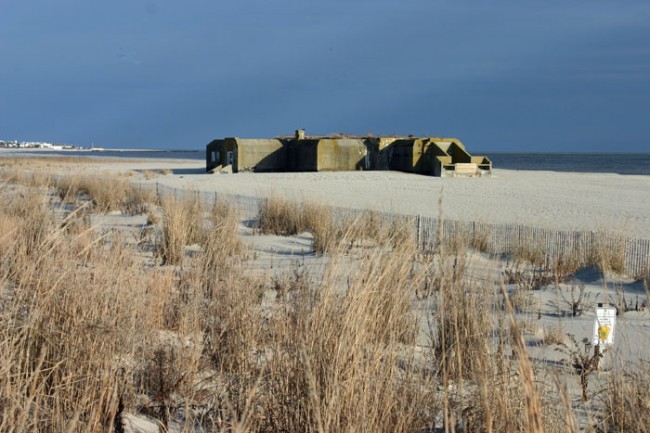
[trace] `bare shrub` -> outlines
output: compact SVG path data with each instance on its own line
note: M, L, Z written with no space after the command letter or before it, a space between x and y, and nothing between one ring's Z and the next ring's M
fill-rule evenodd
M144 348L138 368L134 369L132 378L134 390L140 397L137 403L137 411L158 419L163 429L168 430L171 422L183 408L187 407L186 401L196 397L195 384L200 366L201 347L198 341L190 339L186 343L171 333L164 336L150 346ZM186 428L190 427L192 423L188 424Z
M574 368L580 379L579 381L582 389L582 401L588 401L588 393L589 379L591 374L598 369L599 361L603 356L598 345L592 346L588 338L582 338L582 347L571 333L567 335L571 343L570 346L562 342L556 350L564 353L567 357L568 364Z
M295 298L297 293L303 292L311 290L311 282L305 268L297 268L289 275L284 273L278 276L272 277L272 287L276 294L276 297L283 301L286 301L291 298Z
M519 290L539 290L553 283L557 283L557 279L552 270L546 267L539 268L520 262L516 262L512 264L509 263L504 271L505 280L506 284L515 284Z
M579 286L572 284L569 289L558 288L560 295L565 303L569 308L571 313L571 317L577 317L582 315L589 307L592 302L592 297L590 293L586 292L586 288L584 284L580 284Z

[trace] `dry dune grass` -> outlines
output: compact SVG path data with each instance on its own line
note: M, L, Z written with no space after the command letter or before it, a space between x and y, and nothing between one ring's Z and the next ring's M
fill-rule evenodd
M332 258L324 277L313 282L305 269L282 281L248 277L243 269L248 255L237 234L240 218L234 207L225 202L208 209L194 195L147 202L147 209L163 214L152 245L131 242L121 231L98 231L88 222L87 213L107 210L112 199L98 200L88 185L78 188L65 216L53 211L61 197L38 187L0 191L4 205L0 210L0 431L117 431L127 413L154 417L164 431L234 432L451 431L576 431L572 404L562 386L549 386L530 361L515 314L506 295L507 310L500 309L506 292L490 284L472 282L468 274L471 242L458 239L431 255L418 254L411 231L383 221L371 212L353 221L337 221L317 205L279 214L300 216L281 230L300 226L313 231L315 247ZM602 391L604 410L591 431L647 431L648 371L640 369L633 376L614 372L612 383ZM428 345L420 342L421 313L426 315ZM191 255L186 248L194 243L200 245ZM125 187L126 202L135 192ZM160 255L145 254L148 246Z
M142 274L126 252L120 248L120 238L113 239L112 247L88 244L94 251L93 261L79 260L78 249L70 247L78 242L78 235L68 233L50 210L41 193L32 190L12 203L11 208L3 210L0 218L2 222L0 279L2 292L1 323L1 406L0 431L95 431L114 422L124 378L120 372L120 358L126 359L147 337L150 329L138 329L140 321L151 322L150 311L144 307L143 291L154 274Z
M80 165L116 164L125 162L123 158L107 158L103 157L48 155L35 153L33 156L13 156L3 155L0 159L0 167L5 168L27 168L36 170L57 168L66 167L76 167ZM144 161L142 160L128 159L131 161Z
M633 431L638 432L650 432L650 369L647 364L636 371L623 371L610 377L608 392L603 394L602 398L606 409L605 419L610 431L617 432Z
M12 167L13 168L6 168L2 167L0 173L0 177L9 183L27 185L34 187L44 186L45 187L49 187L51 183L51 171L47 170L37 170L35 171Z
M58 195L63 202L71 204L76 204L84 200L90 200L94 208L101 212L119 211L131 215L140 214L146 212L149 204L155 200L155 193L150 190L140 188L131 184L128 178L115 176L108 179L89 175L65 175L52 177L52 184L56 190Z
M277 196L273 195L261 203L258 218L258 228L261 233L269 233L279 235L294 235L308 230L313 236L313 250L319 254L336 252L343 243L353 244L357 243L370 242L375 245L386 245L415 248L415 238L409 218L391 220L391 222L384 222L380 213L372 210L365 211L355 216L337 216L331 207L313 203L300 203L292 202Z

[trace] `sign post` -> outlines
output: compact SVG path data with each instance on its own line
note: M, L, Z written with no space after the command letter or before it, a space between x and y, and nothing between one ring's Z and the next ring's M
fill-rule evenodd
M614 341L616 317L616 308L612 307L603 307L602 304L598 304L594 326L594 331L592 340L593 346L609 346L613 345Z

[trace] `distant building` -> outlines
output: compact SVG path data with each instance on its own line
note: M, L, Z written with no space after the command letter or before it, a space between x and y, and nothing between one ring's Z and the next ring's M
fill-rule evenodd
M226 168L234 173L246 171L261 172L342 171L367 170L394 170L436 176L485 176L491 173L492 163L486 156L470 156L460 140L453 138L414 137L313 137L304 135L304 130L297 130L293 137L279 137L271 139L253 139L231 138L213 140L206 146L206 171L214 171Z

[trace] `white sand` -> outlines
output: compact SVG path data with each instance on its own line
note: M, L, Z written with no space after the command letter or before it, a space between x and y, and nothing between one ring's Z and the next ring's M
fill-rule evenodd
M605 230L633 237L650 239L650 176L591 173L572 173L541 171L523 171L495 169L491 178L439 178L389 171L366 172L205 174L202 162L184 160L164 161L160 162L111 164L111 168L122 170L135 169L172 168L176 174L160 176L148 181L172 187L240 194L252 196L267 196L274 193L293 199L315 201L343 207L367 208L392 212L437 217L439 213L439 199L443 193L443 212L446 219L471 220L497 224L514 223L537 227L572 230Z

